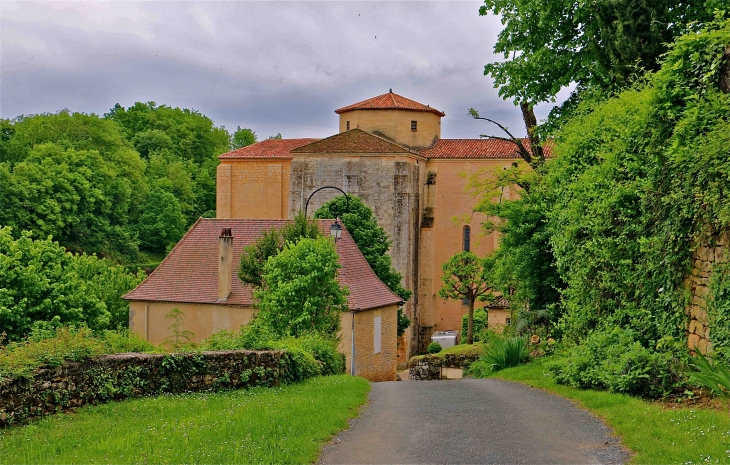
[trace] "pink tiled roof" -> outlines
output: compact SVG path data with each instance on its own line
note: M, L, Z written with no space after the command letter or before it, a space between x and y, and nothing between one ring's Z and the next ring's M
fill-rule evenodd
M289 220L217 219L204 219L200 218L191 228L170 253L148 278L123 298L132 301L152 301L250 306L252 302L252 290L241 283L235 272L244 247L253 243L263 232L283 226ZM401 300L378 279L345 228L336 244L340 266L338 280L340 284L349 288L348 305L351 310L365 310L398 304ZM223 228L230 228L233 236L233 271L231 275L232 290L227 300L218 303L218 267L219 237ZM319 220L320 228L328 234L332 220Z
M219 155L218 159L245 159L278 158L292 158L291 150L318 140L315 138L303 138L299 139L269 139Z
M430 159L489 159L520 158L516 145L511 142L498 139L440 139L431 146L420 150L423 155ZM551 154L552 144L545 144L544 149L546 157ZM528 139L523 137L522 142L528 150L530 146Z
M432 107L409 99L392 92L390 92L357 103L340 108L334 111L338 114L356 110L376 110L393 109L435 113L443 118L446 114Z

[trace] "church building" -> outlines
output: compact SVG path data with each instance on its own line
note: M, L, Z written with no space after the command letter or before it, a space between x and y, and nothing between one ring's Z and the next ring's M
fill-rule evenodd
M461 329L461 318L469 309L459 301L446 301L437 296L441 283L442 264L459 251L470 250L483 257L497 248L497 233L485 235L480 227L487 217L472 210L479 199L467 191L468 175L507 168L520 157L512 143L494 139L442 139L441 119L446 116L444 112L391 92L335 110L340 117L338 132L328 138L276 139L266 140L221 155L217 173L217 218L222 219L290 219L304 207L310 195L323 186L334 186L360 198L369 206L393 242L390 251L394 267L403 275L403 286L414 292L404 308L412 323L401 345L407 348L408 356L426 348L434 331ZM506 300L501 299L489 311L489 325L505 324L509 316ZM324 189L310 199L309 214L340 193L336 189ZM506 188L503 197L510 198L515 194Z

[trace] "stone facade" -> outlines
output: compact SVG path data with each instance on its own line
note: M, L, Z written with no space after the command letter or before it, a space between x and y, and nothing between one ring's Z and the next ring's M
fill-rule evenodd
M355 321L355 352L354 357L350 357L352 341L352 312L342 314L342 326L340 340L340 351L346 354L346 372L364 377L373 382L396 381L397 355L397 306L391 306L380 309L354 313ZM377 327L375 318L380 318L380 350L376 353L374 345L376 340L375 331ZM352 366L352 359L354 359L354 372Z
M222 352L204 352L197 354L145 354L133 353L109 355L78 362L68 362L56 367L39 369L33 378L8 379L0 384L0 427L23 422L30 419L87 405L128 398L158 394L278 385L289 380L288 370L293 362L284 351L226 351Z
M730 233L716 235L709 235L691 255L691 270L685 281L685 287L690 291L690 300L685 310L688 317L686 325L688 347L694 351L696 347L701 353L706 353L711 349L710 326L707 310L708 297L710 293L709 283L712 277L713 266L719 263L726 262L730 251Z

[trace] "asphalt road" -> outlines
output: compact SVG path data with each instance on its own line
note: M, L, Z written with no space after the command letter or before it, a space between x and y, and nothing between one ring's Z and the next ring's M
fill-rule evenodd
M325 448L320 460L321 464L390 464L394 463L489 464L621 464L630 457L602 421L563 398L516 383L493 379L462 379L447 381L420 381L373 383L368 405L360 417L353 421L350 429L340 433Z

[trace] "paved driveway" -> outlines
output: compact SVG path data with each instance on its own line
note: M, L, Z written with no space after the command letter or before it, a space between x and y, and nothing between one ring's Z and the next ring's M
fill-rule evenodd
M359 418L353 421L350 429L339 434L325 448L320 460L321 464L369 463L461 463L516 464L608 464L623 463L628 457L617 439L611 436L611 430L589 413L576 407L568 400L516 383L493 379L464 379L448 381L418 381L373 383L368 406Z

